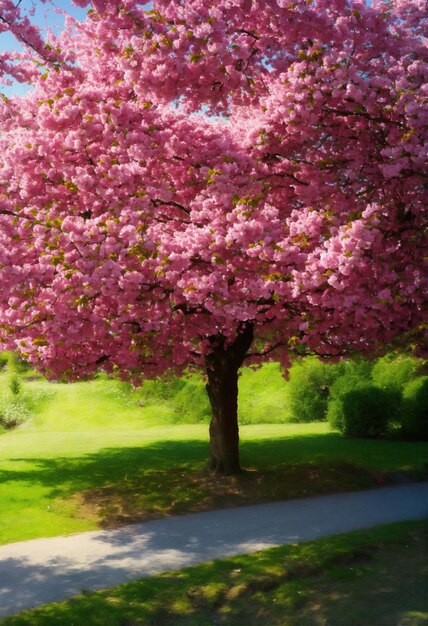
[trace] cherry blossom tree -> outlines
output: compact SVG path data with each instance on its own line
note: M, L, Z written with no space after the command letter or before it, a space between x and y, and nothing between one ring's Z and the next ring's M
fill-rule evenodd
M215 4L199 0L157 0L148 8L133 0L105 2L94 1L84 24L69 19L63 32L48 46L59 55L60 63L47 62L32 78L33 91L2 105L0 147L0 335L5 347L16 350L51 378L77 379L103 369L134 381L195 368L205 371L212 410L209 468L226 474L240 471L237 411L238 372L241 365L275 358L286 370L293 355L315 354L326 359L379 351L403 332L412 332L423 322L423 229L426 203L427 113L426 14L420 0L373 1L370 6L352 0L219 0Z

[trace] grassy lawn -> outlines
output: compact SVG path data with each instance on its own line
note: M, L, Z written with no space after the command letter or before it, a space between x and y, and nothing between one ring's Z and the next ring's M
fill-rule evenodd
M178 626L247 626L265 624L271 626L420 626L428 624L428 600L426 591L428 579L427 542L427 526L420 521L380 527L367 531L342 535L292 546L284 546L249 555L220 560L130 583L96 593L86 593L71 600L45 606L1 621L2 626L133 626L153 625Z
M421 472L426 456L426 444L420 443L389 441L347 440L331 430L326 423L298 424L249 424L241 427L241 444L242 463L247 470L242 476L214 479L204 471L208 450L207 423L179 423L180 417L174 407L158 398L152 402L133 396L119 383L103 380L86 383L48 385L52 396L28 424L0 435L0 543L66 534L99 528L107 528L134 521L193 511L371 487L389 479L384 473L399 470ZM35 380L24 384L27 392L35 394L47 387L47 382ZM264 397L260 391L259 404L263 405Z

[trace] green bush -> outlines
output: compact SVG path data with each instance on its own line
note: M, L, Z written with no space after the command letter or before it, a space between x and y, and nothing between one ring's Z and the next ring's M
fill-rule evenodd
M178 421L184 420L187 423L197 423L207 421L211 418L211 408L207 392L205 386L205 381L199 376L194 375L184 379L185 383L181 388L177 389L172 402L175 409L179 416Z
M290 378L288 384L288 395L291 413L292 414L291 421L296 422L302 422L321 421L326 419L330 392L330 388L343 371L343 364L331 364L320 361L313 357L309 357L298 363L294 364L290 371Z
M32 369L30 364L25 361L15 353L10 351L7 351L0 353L0 371L7 368L10 374L22 374L31 373Z
M331 426L340 430L343 426L343 398L349 392L362 386L368 385L371 381L371 362L360 360L343 362L343 367L341 375L337 377L330 389L327 413L327 418Z
M171 401L175 396L186 384L186 378L180 378L173 376L173 377L164 379L160 378L152 380L145 380L139 390L139 394L144 400L155 401L159 400L164 401Z
M167 404L174 412L174 416L173 423L198 423L210 419L211 410L205 387L205 382L201 375L193 374L189 374L181 378L173 376L164 379L160 378L153 380L145 380L140 388L134 390L132 397L134 401L141 405L158 405Z
M387 403L387 409L385 412L388 424L396 416L399 399L397 396L388 392L382 393L382 390L373 384L371 378L373 363L363 358L344 362L341 376L337 378L331 387L327 413L327 417L330 425L348 436L356 436L367 437L364 432L360 435L350 435L347 426L347 415L345 412L345 403L346 403L348 414L353 412L349 406L350 400L346 398L355 391L363 390L359 396L364 396L364 391L368 388L374 391L367 391L367 395L383 397L383 401ZM354 420L351 416L350 421L358 420L358 415ZM367 432L371 432L371 428L369 424ZM380 423L384 420L381 416ZM376 404L375 399L372 404ZM365 420L364 416L360 419Z
M330 415L330 422L347 437L358 438L377 438L385 435L393 412L397 402L395 394L369 383L361 383L356 388L348 390L341 397L336 397Z
M9 388L13 395L18 396L21 391L22 387L22 383L19 377L15 374L10 379L9 384Z
M52 387L34 385L30 383L24 383L15 373L9 378L4 376L0 389L0 427L4 429L10 429L18 426L27 421L42 410L46 402L52 399L56 392Z
M0 371L4 370L7 366L9 361L9 353L5 352L1 353L0 354Z
M15 397L11 399L4 396L5 397L0 398L0 425L5 429L9 429L14 428L26 421L31 417L31 413L26 405L25 401L23 399Z
M15 371L20 374L23 374L31 371L32 369L31 365L16 354L13 354L13 359L14 363Z
M375 385L384 389L389 389L401 393L406 385L416 377L418 370L421 366L422 360L403 355L398 355L390 354L377 360L372 369L372 379Z
M420 376L408 384L403 391L400 414L401 422L401 431L404 437L408 438L425 440L428 439L428 376Z

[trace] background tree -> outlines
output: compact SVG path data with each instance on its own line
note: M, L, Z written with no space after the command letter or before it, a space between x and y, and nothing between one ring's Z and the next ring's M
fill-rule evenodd
M279 359L286 370L291 354L311 354L331 358L379 350L401 332L412 330L422 322L423 284L422 268L426 150L426 50L422 44L426 16L419 1L358 3L342 0L286 3L281 0L219 2L212 6L202 1L155 1L150 11L130 0L94 3L84 25L69 19L65 31L50 45L62 59L54 68L47 63L32 79L34 91L3 105L0 176L0 277L3 295L0 307L1 336L7 348L15 349L51 377L84 377L101 368L134 380L195 367L205 369L212 410L210 468L227 473L239 471L237 404L238 371L244 360Z

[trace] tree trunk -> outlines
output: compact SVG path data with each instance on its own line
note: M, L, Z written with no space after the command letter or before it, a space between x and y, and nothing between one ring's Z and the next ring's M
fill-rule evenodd
M225 339L221 334L211 338L212 352L206 357L206 366L208 381L206 386L212 410L212 416L209 429L210 435L210 450L209 469L222 474L233 474L241 471L239 459L238 395L238 371L253 340L253 327L249 324L241 324L235 341L225 348Z

